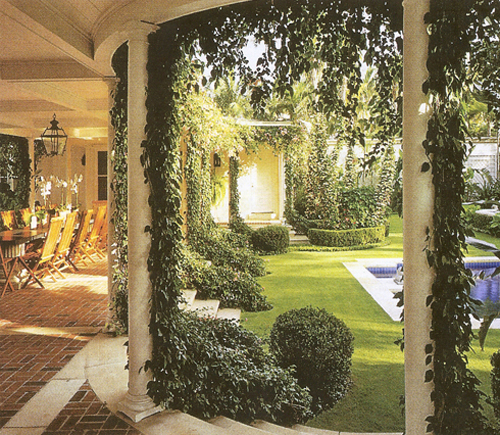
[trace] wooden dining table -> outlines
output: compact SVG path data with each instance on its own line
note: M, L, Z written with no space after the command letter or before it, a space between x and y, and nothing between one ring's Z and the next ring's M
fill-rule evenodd
M17 265L21 263L31 277L44 289L42 282L35 276L30 268L26 263L23 258L28 244L36 240L45 238L47 228L40 228L32 229L28 226L27 228L4 231L0 232L0 262L5 275L5 282L1 291L0 297L3 296L8 288L14 290L11 279Z

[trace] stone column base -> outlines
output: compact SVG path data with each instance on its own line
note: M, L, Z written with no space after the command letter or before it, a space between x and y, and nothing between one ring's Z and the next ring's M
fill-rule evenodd
M160 412L163 410L163 407L155 405L152 399L147 395L141 395L139 396L133 395L128 392L124 399L118 403L118 411L124 414L136 423L150 416Z

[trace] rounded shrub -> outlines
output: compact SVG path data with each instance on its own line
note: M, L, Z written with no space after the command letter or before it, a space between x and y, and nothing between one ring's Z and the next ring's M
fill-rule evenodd
M308 307L293 309L278 316L271 330L270 337L270 350L274 355L279 365L284 368L294 368L294 372L301 387L308 387L313 398L312 410L316 413L329 409L346 395L351 385L351 359L353 351L353 335L345 323L323 309Z
M254 231L252 235L252 242L253 248L257 251L265 253L285 253L290 243L289 231L287 227L275 225L260 228Z

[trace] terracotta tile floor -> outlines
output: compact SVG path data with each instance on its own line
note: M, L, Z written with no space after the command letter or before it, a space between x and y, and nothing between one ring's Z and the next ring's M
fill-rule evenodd
M0 429L37 393L64 367L67 362L87 344L92 336L86 335L88 327L101 327L105 326L108 299L107 290L107 259L86 266L82 264L78 273L67 272L65 280L60 279L55 283L50 279L44 279L45 290L32 283L28 288L7 292L0 300ZM116 435L135 435L139 433L122 420L110 413L94 394L89 385L85 383L47 429L43 435ZM58 331L57 328L71 328ZM29 333L24 332L29 327Z

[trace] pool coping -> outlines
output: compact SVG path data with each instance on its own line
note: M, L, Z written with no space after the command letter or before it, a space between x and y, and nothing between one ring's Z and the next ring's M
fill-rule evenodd
M344 262L343 264L352 275L393 321L400 321L402 308L397 306L397 301L394 297L395 292L401 291L402 286L395 283L393 278L377 278L367 270L367 267L396 267L397 263L402 263L402 258L374 258L370 259L358 259L353 262ZM466 257L466 262L478 262L482 263L489 262L500 262L500 259L494 256L486 256L484 257ZM493 320L493 322L489 329L500 329L500 318ZM472 317L472 327L479 330L480 322Z

